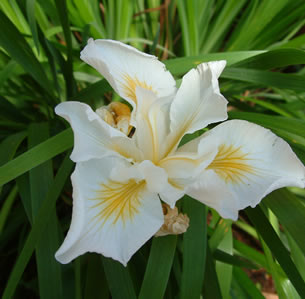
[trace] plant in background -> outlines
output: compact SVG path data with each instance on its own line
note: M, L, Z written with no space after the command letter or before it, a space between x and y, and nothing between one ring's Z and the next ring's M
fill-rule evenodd
M227 192L233 201L240 192L235 186L251 176L254 187L257 177L252 173L233 183L231 170L226 172L217 159L227 152L216 135L226 135L220 138L243 147L246 152L258 150L257 144L251 131L261 132L286 148L289 157L295 157L288 147L286 141L304 165L305 161L305 69L304 0L274 0L262 1L184 0L123 0L74 0L68 1L54 0L1 0L0 5L0 241L0 287L4 298L116 298L263 298L265 292L277 293L280 298L305 298L305 244L304 225L305 213L305 191L295 186L271 192L254 208L247 208L239 212L239 220L223 219L216 210L225 216L219 208L206 202L207 206L186 195L179 199L174 210L167 205L162 206L166 222L156 234L167 236L149 239L132 257L126 267L113 260L94 253L84 254L65 266L54 260L54 255L62 243L70 225L72 208L72 186L69 178L75 165L69 159L73 145L73 133L68 124L54 113L55 106L80 102L78 107L86 107L97 119L89 123L103 123L107 133L115 132L120 136L111 139L110 145L116 145L106 154L123 148L119 139L129 142L131 151L148 152L149 144L138 144L137 117L145 124L151 121L137 113L137 106L133 105L132 114L121 102L120 96L133 103L133 95L141 92L149 95L149 99L154 100L154 91L147 90L149 84L167 83L151 73L138 75L130 72L137 69L138 62L127 66L131 78L126 77L120 82L110 81L120 78L114 69L111 76L101 78L99 73L79 58L79 53L86 45L88 38L121 40L146 53L159 56L172 75L172 96L166 97L160 114L168 124L167 131L157 130L157 136L163 140L163 134L179 131L179 124L173 121L171 114L176 113L183 119L198 107L187 105L173 113L169 101L175 102L183 89L194 95L197 89L185 83L191 75L196 77L204 62L226 60L228 64L219 77L221 92L228 101L228 121L219 125L211 122L206 128L184 136L177 148L166 157L176 156L183 148L200 145L199 150L215 147L213 161L203 171L206 180L199 180L197 186L201 191L211 175L225 188L215 188L212 194ZM279 178L302 168L299 163L278 158L269 173L280 172ZM138 169L133 173L138 176L138 170L154 158L146 156L135 162L120 153L108 159L124 161L127 169ZM249 127L244 139L234 140L231 131L224 134L226 128L242 122L234 119L245 120L270 129L273 133L249 123L236 129L240 134ZM263 188L256 188L257 192L249 192L241 198L252 201L248 194L254 194L257 201L263 194ZM234 207L230 204L224 211L236 212L241 206ZM250 148L238 143L243 140L257 145ZM181 176L188 175L195 179L187 169L182 168ZM167 175L172 173L150 162L159 170ZM169 232L183 232L188 225L187 231L179 235L165 235ZM166 138L159 148L166 147L170 139ZM77 163L77 172L82 163L90 163L91 159ZM78 145L90 150L89 144L83 142ZM258 145L268 149L266 139ZM251 167L265 168L271 164L256 165ZM261 182L265 186L273 183L268 179ZM151 140L150 134L144 134L143 140ZM241 171L250 170L248 161ZM235 168L235 176L241 177L241 172ZM151 62L163 69L155 58ZM179 176L174 182L183 182L184 178ZM186 97L180 96L179 108ZM153 111L156 106L141 107ZM277 154L269 157L274 162ZM187 193L188 184L181 194ZM286 162L285 170L279 168ZM106 175L116 176L113 171ZM215 139L213 144L205 141ZM237 149L238 158L243 157ZM256 279L259 274L265 279ZM286 179L277 186L287 183ZM86 175L84 181L91 179Z

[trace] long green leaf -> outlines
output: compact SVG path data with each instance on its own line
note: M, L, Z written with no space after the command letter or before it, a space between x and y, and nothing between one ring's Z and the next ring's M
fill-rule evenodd
M36 257L38 276L40 298L44 299L61 298L62 296L62 282L61 271L59 263L54 259L54 255L59 246L59 238L58 234L57 217L54 209L49 217L50 222L46 227L36 247ZM37 214L46 197L53 180L53 172L52 161L48 160L42 164L30 170L30 181L31 201L33 222L35 225ZM49 137L49 127L48 123L40 123L38 124L32 124L29 129L29 147L33 147L42 142Z
M251 269L258 269L258 266L249 260L240 256L236 255L232 255L218 249L213 252L213 256L215 260L225 263L241 267Z
M173 235L169 236L154 238L152 243L151 250L146 270L138 299L159 299L157 298L163 299L169 277L170 272L172 265L175 252L177 237ZM154 288L151 287L153 284Z
M48 192L47 196L37 214L36 221L31 230L27 238L23 248L18 258L10 275L5 289L3 295L3 299L8 299L12 298L18 283L23 273L25 268L29 261L31 257L36 245L40 238L50 218L52 210L54 209L56 201L59 196L64 185L71 171L73 164L67 155L60 168L55 178L53 183Z
M182 75L188 71L192 68L197 67L197 65L203 62L207 62L217 60L226 60L228 65L231 65L245 59L266 52L264 51L243 51L239 52L233 52L213 53L197 56L186 57L180 58L171 59L164 62L167 68L175 75Z
M0 167L0 186L4 184L35 167L61 153L72 147L73 143L73 137L71 128L64 131L42 143L29 150L25 153L19 156L13 160Z
M277 49L279 50L274 50L263 53L246 59L233 65L236 67L240 67L256 69L267 70L278 67L283 67L291 65L305 64L305 52L301 50L297 49Z
M74 95L76 91L76 86L73 75L73 63L72 42L71 33L69 24L67 7L66 4L66 0L55 0L59 17L60 19L64 34L66 43L67 45L67 59L63 74L65 78L67 87L67 93L68 97L70 97Z
M246 212L251 221L255 226L259 233L262 237L274 256L277 260L285 272L297 291L301 297L305 297L305 283L299 273L290 257L290 255L288 251L282 243L268 220L259 206L255 208L247 208Z
M76 94L76 95L70 98L69 100L74 101L79 101L89 103L93 102L94 103L99 99L107 92L108 92L112 90L112 88L107 81L104 79L90 85Z
M92 253L88 255L87 269L86 274L85 285L84 298L87 299L106 298L104 299L109 298L109 291L101 259L99 255Z
M230 298L230 293L232 278L232 273L233 269L232 265L216 261L216 271L221 291L223 299L224 298ZM220 243L218 247L219 249L231 254L233 253L233 241L232 230L231 226L229 226L224 237Z
M34 55L31 49L22 35L18 31L14 25L1 10L0 13L0 28L2 28L0 32L0 44L11 56L15 60L39 83L49 95L50 93L50 87L48 79L45 73L43 68L39 62Z
M305 91L305 79L303 76L292 74L288 74L278 73L266 71L256 70L244 68L226 68L220 77L231 79L258 84L261 86L270 87L274 87L284 89L289 89L297 91Z
M15 185L10 192L2 206L0 212L0 235L1 235L5 226L6 221L8 217L12 207L17 195L18 189L16 185Z
M26 8L27 16L29 24L33 38L38 54L39 52L39 45L37 27L35 15L35 6L36 0L27 0L26 3Z
M264 299L265 298L257 288L251 280L243 270L237 267L233 267L233 274L234 276L237 280L239 284L246 293L252 298L260 299Z
M102 256L102 260L109 288L113 299L119 299L123 298L130 299L135 299L136 297L135 291L133 285L129 272L128 267L124 267L123 265L118 262L113 260L110 258L106 258Z
M263 203L269 207L278 218L282 225L286 228L305 255L305 236L304 232L305 210L305 205L301 203L299 199L294 195L290 192L284 189L276 191L272 193L264 199Z
M215 267L215 263L210 249L208 245L207 247L206 259L205 272L205 276L203 288L203 298L208 299L222 298L221 292L216 272Z
M18 148L21 143L25 138L27 136L27 132L21 132L8 136L0 145L0 166L2 166L13 158Z
M230 118L247 120L258 124L273 130L278 130L278 129L287 131L293 134L305 137L305 121L300 119L283 117L279 116L273 116L260 113L232 111L228 113Z
M206 208L203 204L189 197L185 196L183 200L183 212L189 216L190 220L190 224L188 230L183 236L183 259L181 283L181 294L180 298L199 298L201 293L203 282L206 259L207 233L207 224L206 219L207 215Z

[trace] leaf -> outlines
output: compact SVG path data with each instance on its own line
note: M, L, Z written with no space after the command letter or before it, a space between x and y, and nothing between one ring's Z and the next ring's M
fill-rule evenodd
M47 93L50 94L50 90L49 88L50 84L42 66L41 65L34 55L31 49L27 43L24 38L18 31L14 25L1 10L0 13L0 28L3 28L0 32L0 44L11 56L15 60L35 79L38 84L42 86Z
M221 292L216 272L215 267L215 262L212 256L211 250L210 250L209 246L207 246L206 255L206 259L205 272L204 277L205 277L204 281L203 290L203 298L207 299L222 298Z
M231 287L232 277L232 272L233 268L232 265L223 263L222 262L216 261L216 271L221 291L223 298L230 298L230 295L229 295ZM233 241L232 230L231 225L229 225L224 236L218 247L219 249L231 254L233 253Z
M203 44L202 51L206 53L217 50L217 47L222 38L224 38L227 31L230 30L230 24L236 19L236 15L241 11L244 6L246 2L245 0L241 0L235 1L237 0L225 1L218 14L215 15L215 20L210 28L208 36Z
M135 291L132 282L129 272L128 267L124 267L123 265L118 262L113 260L110 258L106 258L102 256L102 260L111 295L113 299L122 299L120 298L129 299L135 299L136 297Z
M26 3L26 8L27 16L29 24L32 33L33 39L38 53L39 55L39 43L37 30L37 26L35 16L35 6L36 0L27 0Z
M176 248L177 236L171 235L172 236L158 237L153 238L151 249L145 273L143 281L139 295L138 299L155 299L159 298L162 299L164 296L166 288L169 278L170 272L172 265Z
M5 139L4 140L0 145L0 166L2 166L13 158L18 148L21 143L25 138L27 136L27 132L20 132L15 134L11 135Z
M283 67L291 65L305 64L305 52L301 50L297 49L277 49L279 50L274 50L263 53L246 59L235 64L234 63L234 67L240 67L252 69L268 70L274 68Z
M234 277L238 282L241 287L250 297L250 298L263 299L265 298L261 293L256 287L252 281L243 270L237 267L233 267L233 275Z
M183 212L187 214L190 219L190 224L187 232L183 234L183 257L180 298L199 298L201 293L202 289L206 259L207 233L207 214L205 205L187 196L185 196L183 200Z
M200 63L218 60L226 60L228 66L248 58L266 52L264 51L241 51L239 52L230 52L216 53L212 53L196 56L177 58L164 61L165 64L169 71L174 75L180 75L184 74L192 68L197 67Z
M258 269L258 266L251 261L238 255L232 255L225 252L221 250L217 249L213 252L213 256L215 260L232 265L241 267L249 269Z
M305 206L300 201L297 197L287 190L281 189L273 192L264 199L263 204L270 208L272 211L278 218L281 223L287 230L291 235L302 251L305 256L305 236L304 232L305 218Z
M85 284L84 298L87 299L105 298L109 298L109 292L105 274L103 268L102 262L99 254L90 253L87 257L87 266Z
M257 265L259 266L257 267L262 267L268 270L268 265L265 256L261 253L259 252L255 249L247 245L242 242L238 241L235 239L233 239L233 244L234 250L235 250L243 257L249 259L249 260Z
M39 289L40 298L44 299L61 298L62 296L62 281L60 264L55 260L54 255L59 246L58 223L57 217L54 209L50 214L49 219L50 223L46 226L40 239L36 246L36 259L38 275ZM53 172L52 161L48 160L42 164L30 170L30 188L32 212L32 223L36 223L36 217L39 210L45 199L53 180ZM35 146L49 137L49 128L48 123L32 124L29 128L29 147Z
M91 84L87 87L83 89L74 96L70 98L69 99L69 100L74 101L79 101L89 103L87 102L91 101L95 102L97 99L102 97L107 92L111 91L113 89L112 88L107 81L103 79L95 83Z
M11 209L14 202L16 198L18 191L16 184L11 190L9 194L5 200L1 208L0 213L0 235L1 235L5 226L5 224Z
M0 166L2 166L13 158L17 150L21 143L25 138L27 134L26 132L21 132L9 136L5 139L4 139L0 145ZM2 187L0 187L0 194L2 190Z
M67 7L66 4L66 0L55 0L55 2L60 20L63 30L67 47L67 59L66 64L63 70L63 74L66 82L67 89L67 93L68 97L72 96L75 94L76 90L76 84L74 80L73 73L73 63L72 42L71 33L69 24Z
M289 89L297 91L305 91L305 79L303 76L292 74L286 74L266 71L256 70L244 68L235 68L231 67L225 69L221 76L223 78L238 80L240 81L254 83L262 86L269 87L274 87L284 89Z
M288 251L282 243L268 220L259 206L255 208L247 208L246 212L251 221L255 226L257 230L262 237L264 241L270 249L272 253L279 263L301 297L305 297L305 283L299 273L290 257L290 255Z
M0 167L0 186L4 184L35 167L72 147L73 143L73 137L71 128L64 131L42 143L22 154L13 160Z
M209 240L209 246L211 251L213 252L217 249L219 245L225 237L225 236L230 229L232 222L231 220L223 219L221 218L216 227L212 235Z
M242 119L257 123L258 124L273 130L281 129L288 132L304 137L305 137L305 121L300 119L283 117L279 116L273 116L259 113L245 112L231 111L229 113L229 117L235 119Z
M5 289L3 295L2 299L8 299L12 298L18 283L24 271L24 270L30 259L37 243L50 219L51 213L55 206L56 201L59 196L64 185L66 181L72 170L73 164L67 155L58 171L53 183L49 190L46 198L42 204L37 214L35 223L32 227L31 231L28 236L22 249L11 272Z

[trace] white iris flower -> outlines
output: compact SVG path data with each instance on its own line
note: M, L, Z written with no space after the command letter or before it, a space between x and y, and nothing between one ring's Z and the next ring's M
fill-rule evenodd
M80 58L95 68L104 76L119 95L131 104L133 109L129 118L127 106L118 103L109 107L100 109L95 112L86 104L77 102L67 102L59 104L55 110L57 114L65 118L71 125L74 132L74 147L71 158L77 165L72 175L73 193L73 207L72 222L66 237L55 258L62 263L67 263L85 252L96 252L119 261L125 265L134 253L149 239L158 232L164 221L161 200L173 209L177 200L186 194L215 209L222 217L237 220L238 211L248 206L254 207L271 191L286 186L305 187L305 168L286 142L261 126L240 120L233 120L222 123L199 137L178 148L183 135L192 133L212 123L227 120L227 100L219 93L218 78L226 65L225 61L203 63L191 70L184 76L180 88L176 89L175 80L156 57L141 52L129 46L116 41L90 39Z

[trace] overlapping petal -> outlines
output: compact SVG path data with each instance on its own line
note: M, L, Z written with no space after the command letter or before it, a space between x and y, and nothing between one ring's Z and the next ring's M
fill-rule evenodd
M120 131L112 127L101 119L88 105L83 103L70 101L59 104L55 109L56 114L60 115L70 123L74 133L74 147L70 158L75 162L85 161L94 158L100 158L106 155L117 154L136 161L140 160L142 157L142 153L136 146L133 140L129 139Z
M77 163L76 168L72 176L73 190L73 210L71 226L64 242L56 254L56 259L62 263L68 263L76 257L87 252L96 252L119 261L125 265L133 254L150 238L156 233L163 223L164 219L161 204L157 193L149 192L146 181L140 178L132 178L131 174L128 179L120 177L119 172L113 171L116 169L122 169L130 164L126 160L115 157L108 157L100 159L92 159L88 161Z
M142 151L146 159L156 162L160 159L160 155L165 144L164 144L169 133L169 118L168 116L170 104L172 99L170 97L166 98L159 98L151 91L138 87L136 91L138 102L137 113L135 118L137 126L134 137L137 145Z
M194 132L205 127L209 124L225 120L227 117L227 100L220 94L218 84L218 78L226 64L226 61L217 61L213 62L200 64L196 69L192 69L184 76L180 87L170 107L170 127L171 133L168 139L167 146L164 156L166 156L170 153L175 151L178 146L180 141L185 134Z
M255 207L261 200L265 196L276 189L287 186L305 187L305 168L285 141L263 127L245 121L237 120L232 120L219 125L201 137L201 142L209 142L209 138L215 138L219 140L218 148L218 152L214 159L202 173L197 182L189 186L186 191L191 196L216 209L223 217L228 218L237 219L238 211L248 206Z
M87 45L81 53L81 59L99 71L107 80L118 94L129 102L135 110L137 102L136 91L137 86L153 91L158 97L166 97L174 94L176 90L175 81L171 74L165 69L165 65L158 60L157 57L143 53L132 47L117 41L109 40L96 40L90 39Z
M210 139L208 143L203 139L198 138L198 139L190 142L180 147L175 153L164 158L158 162L158 166L159 166L165 169L168 175L170 181L178 186L178 184L182 188L194 181L207 166L212 162L216 155L218 151L218 144L217 140Z

